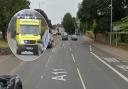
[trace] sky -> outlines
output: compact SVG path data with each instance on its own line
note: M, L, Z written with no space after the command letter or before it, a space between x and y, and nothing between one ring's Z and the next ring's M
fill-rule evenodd
M81 1L82 3L82 0L28 0L31 2L30 7L32 9L36 9L40 7L40 9L44 10L44 11L47 15L50 20L51 20L52 24L56 24L61 23L62 20L64 16L67 12L70 12L72 16L76 17L76 14L78 10L78 5Z

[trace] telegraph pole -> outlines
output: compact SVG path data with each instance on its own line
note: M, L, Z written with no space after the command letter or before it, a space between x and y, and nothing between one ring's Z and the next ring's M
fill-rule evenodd
M112 24L113 26L112 22L113 12L113 4L112 0L111 1L111 18L110 31L110 45L112 45L112 31L113 27Z

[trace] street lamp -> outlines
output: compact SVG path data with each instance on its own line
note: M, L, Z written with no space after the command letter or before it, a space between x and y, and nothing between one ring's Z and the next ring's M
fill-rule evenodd
M112 0L111 1L111 19L110 32L110 45L112 45L112 31L113 27L112 24L113 26L112 22L113 12L113 4Z
M39 9L42 9L40 8L41 4L45 4L45 2L39 2L38 6L39 4Z

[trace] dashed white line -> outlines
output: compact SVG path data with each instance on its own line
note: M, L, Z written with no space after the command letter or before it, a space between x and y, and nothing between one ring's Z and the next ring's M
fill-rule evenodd
M71 54L72 58L75 64L75 59L73 54Z
M57 48L53 48L52 51L54 53L56 49Z
M65 46L64 42L62 46L64 47Z
M70 53L72 50L69 46Z
M86 87L82 78L81 74L79 70L79 68L77 68L77 71L81 81L83 88L84 89L86 89Z
M128 82L128 78L121 73L115 69L113 67L103 60L98 56L94 53L92 52L90 53L103 63L112 70L124 80L127 82Z
M92 45L90 45L89 48L90 48L90 52L92 52Z
M83 80L80 72L78 67L77 66L77 71L81 82L83 87L83 89L86 89L86 87ZM73 54L71 54L72 58L75 64L75 59Z
M64 69L53 69L53 71L64 71Z
M42 80L44 78L42 74L40 77Z

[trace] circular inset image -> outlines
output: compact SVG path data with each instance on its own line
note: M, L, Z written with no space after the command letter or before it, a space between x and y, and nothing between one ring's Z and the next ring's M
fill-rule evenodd
M8 26L7 33L7 37L9 46L14 55L18 58L24 61L32 61L36 59L38 59L39 55L40 57L41 55L45 50L48 44L49 40L49 29L46 21L44 17L38 12L34 10L29 9L26 9L22 10L16 13L12 18Z

